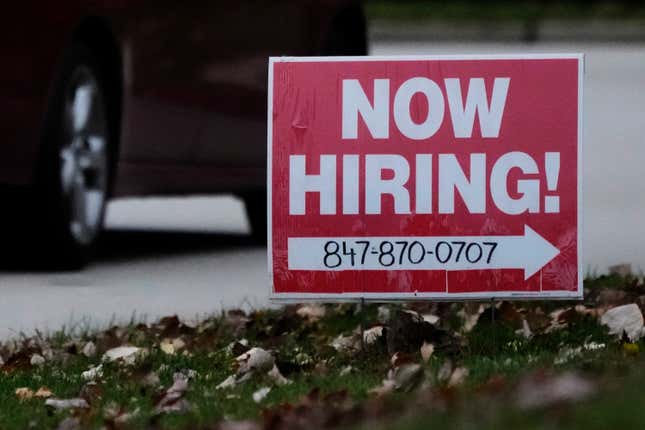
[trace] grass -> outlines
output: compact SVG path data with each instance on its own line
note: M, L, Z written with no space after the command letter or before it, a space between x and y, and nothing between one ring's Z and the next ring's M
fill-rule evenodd
M375 397L370 391L381 384L391 366L385 338L359 351L343 353L331 347L330 342L339 335L349 335L362 321L367 327L377 322L377 305L368 305L360 312L351 304L328 306L326 316L315 322L308 322L294 313L296 309L257 311L246 317L239 313L223 314L206 320L197 327L189 327L172 318L151 326L137 325L84 334L78 339L60 332L48 339L23 339L13 347L7 343L0 348L5 363L0 374L0 429L55 428L65 417L78 416L84 428L97 428L112 423L107 411L111 409L135 413L127 423L127 428L211 428L223 420L267 420L266 415L291 413L284 405L295 405L306 414L314 400L302 401L314 388L319 390L321 398L328 394L344 392L354 411L353 425L371 417L385 420L382 428L419 429L434 426L465 429L532 428L632 428L637 421L645 422L645 411L638 406L644 401L645 363L635 349L642 349L643 344L628 346L610 336L594 317L570 311L563 329L548 331L533 320L557 308L569 308L577 303L533 303L500 306L494 317L490 309L484 311L471 331L465 332L457 316L463 304L413 304L419 312L432 312L441 316L440 325L449 335L449 347L441 347L441 342L424 367L427 387L413 394L393 393L385 398L389 413L373 412ZM574 370L592 379L602 388L596 396L570 407L560 407L548 414L506 407L504 396L512 396L514 386L529 375L542 369L558 373ZM277 385L261 373L240 386L221 390L216 387L235 370L231 343L244 338L251 345L273 351L277 365L292 384ZM605 276L585 281L588 308L604 305L598 301L612 291L620 292L623 301L645 294L645 287L640 279ZM104 362L104 375L90 391L80 373L101 362L100 352L123 343L149 349L149 354L132 366ZM187 413L155 413L155 407L176 372L194 373L185 396L191 407ZM81 395L89 399L91 407L84 411L56 411L44 405L43 398L19 399L15 389L26 386L34 391L46 386L59 398L73 398ZM447 362L468 369L468 378L455 389L439 377ZM440 410L410 407L420 394L450 397L449 407ZM183 338L188 346L173 354L163 352L159 345L163 338ZM482 390L500 377L504 382L500 390L502 400L482 395ZM43 366L31 366L28 357L44 348L53 351ZM517 331L517 314L530 321L534 334L528 340ZM89 340L96 343L100 354L89 358L80 353L80 347ZM254 391L267 386L272 389L259 405L251 398ZM159 377L160 387L150 387L142 382L151 371ZM323 402L322 407L347 418L347 411ZM420 363L420 352L412 349L407 360ZM586 349L583 345L605 345L597 349ZM394 313L401 305L390 307Z
M227 346L236 339L220 324L224 316L213 319L218 323L209 331L218 336L210 343L202 346L189 355L168 355L155 346L156 338L143 338L138 342L127 343L150 348L151 354L132 368L109 363L104 365L104 375L101 385L102 397L93 409L102 410L112 403L128 411L139 410L137 416L129 425L146 427L154 413L155 390L143 387L136 376L151 370L156 371L163 387L171 386L174 373L186 368L195 371L196 376L186 397L192 407L190 415L170 414L162 415L155 422L163 428L192 428L214 423L223 419L259 419L261 409L252 399L252 392L271 383L265 378L256 378L231 390L216 390L217 385L234 371L232 364L233 354L227 351ZM293 380L292 384L272 388L262 406L267 407L296 400L310 391L312 387L318 387L325 393L347 388L352 397L357 399L366 398L368 390L379 384L388 366L381 360L337 356L331 349L323 353L336 355L329 360L334 366L327 375L322 375L300 372L291 361L298 354L317 354L313 338L307 338L307 329L267 339L274 329L268 323L282 320L278 311L256 312L254 323L244 335L252 345L280 342L280 347L276 354L278 363L285 363L283 372ZM76 398L86 382L79 377L83 371L101 362L100 357L90 359L75 353L65 364L48 363L43 366L7 371L0 375L0 429L53 428L65 417L69 415L68 411L55 412L45 407L42 399L19 400L14 391L20 387L28 387L34 391L43 386L47 387L59 398ZM327 319L320 326L331 335L339 334L356 320L356 316L352 314L342 319ZM103 415L88 416L84 423L89 427L99 427L104 421ZM59 333L52 337L53 348L60 347L70 339ZM350 365L360 368L362 372L339 376L339 370ZM135 325L126 328L132 334L138 333ZM88 341L94 336L86 335ZM124 336L133 339L137 336Z
M552 2L534 1L518 1L498 0L483 2L471 0L457 0L448 2L435 0L413 0L405 1L383 0L373 0L366 3L366 12L369 18L382 20L405 21L439 20L446 21L483 21L487 20L502 21L528 21L546 18L557 19L587 19L591 18L606 19L636 19L645 17L645 3L636 1L556 1Z
M615 372L609 377L605 376L606 382L601 393L588 400L579 402L575 406L565 405L545 411L541 410L527 412L511 408L504 408L500 402L475 402L466 410L462 408L460 413L447 413L419 414L413 417L408 417L382 427L395 430L418 430L430 428L455 429L475 429L486 430L509 429L543 430L560 428L577 430L640 429L645 421L645 410L641 407L645 401L645 393L642 389L645 378L642 368L643 364L641 358L630 362L630 370ZM607 359L618 359L608 353Z

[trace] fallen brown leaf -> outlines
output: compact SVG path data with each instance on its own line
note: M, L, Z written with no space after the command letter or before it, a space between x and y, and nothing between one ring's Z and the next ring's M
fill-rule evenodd
M34 394L35 397L40 398L48 398L53 396L53 392L48 388L43 386L38 389Z
M85 399L81 398L60 399L54 398L49 398L45 400L45 405L59 410L74 409L84 409L89 408L89 405Z
M33 390L27 387L20 387L15 390L15 394L17 398L21 401L23 401L28 400L33 398L34 394Z
M592 395L595 391L595 385L591 382L576 373L570 372L555 375L545 374L542 371L525 378L517 388L516 401L518 407L525 410L548 407L561 403L577 401Z

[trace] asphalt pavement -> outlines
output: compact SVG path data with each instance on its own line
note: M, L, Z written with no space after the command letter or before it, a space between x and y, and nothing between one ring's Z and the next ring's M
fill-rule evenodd
M268 305L269 287L265 249L253 245L248 236L248 225L241 202L233 197L202 196L191 198L156 199L128 199L112 202L108 209L107 230L98 252L96 262L80 273L32 273L0 269L0 339L37 329L51 331L62 327L80 329L104 326L113 322L150 320L169 313L191 318L233 307L259 307ZM645 256L642 243L645 238L645 187L642 183L642 166L645 161L645 102L645 44L526 44L380 42L371 50L375 54L415 54L529 52L581 52L586 54L584 114L584 213L583 244L585 272L602 274L612 264L631 263L635 271L645 270Z

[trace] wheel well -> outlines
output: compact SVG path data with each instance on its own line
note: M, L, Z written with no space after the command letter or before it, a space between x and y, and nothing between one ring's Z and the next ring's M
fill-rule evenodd
M368 51L366 19L362 5L358 2L353 2L336 13L332 19L328 35L323 46L323 55L367 55Z
M111 176L113 180L120 146L123 94L123 64L121 48L107 20L100 17L85 17L73 32L73 43L82 43L94 51L99 59L106 86L105 90L108 100L108 118L113 145L112 149L113 170Z

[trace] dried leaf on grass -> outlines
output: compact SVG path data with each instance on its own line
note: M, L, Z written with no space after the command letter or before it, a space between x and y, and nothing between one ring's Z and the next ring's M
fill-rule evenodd
M42 355L38 354L33 354L30 359L30 364L33 366L40 366L44 365L46 361L44 357Z
M361 336L360 331L347 336L342 334L333 339L330 345L337 351L341 353L352 354L357 352L361 350Z
M275 361L273 355L269 352L261 348L255 347L237 357L236 360L238 367L237 374L242 375L251 372L267 372L273 368Z
M103 375L103 369L102 365L97 365L99 366L90 367L88 370L81 373L81 378L86 381L93 381L102 377Z
M256 422L246 420L248 421L225 421L219 424L216 428L218 430L261 430L262 427Z
M235 375L230 375L224 380L219 384L216 387L216 389L224 389L231 388L238 384L239 383Z
M43 386L38 389L33 395L37 398L48 398L53 396L53 392L48 388Z
M406 364L393 369L390 373L388 379L393 380L395 383L394 387L396 391L408 392L417 387L424 377L424 372L423 367L418 364Z
M160 379L157 373L152 371L147 373L142 377L140 382L142 386L147 387L158 387L161 383L160 384Z
M122 428L135 418L140 414L140 410L137 408L131 411L127 411L124 407L120 406L114 402L109 402L104 408L103 413L103 417L105 421L109 428Z
M302 305L296 310L296 314L302 318L310 322L315 322L323 318L326 314L326 309L323 305L317 304L310 304L306 305Z
M465 305L461 310L457 312L457 315L462 318L463 321L462 330L465 334L466 333L470 332L477 324L481 315L485 310L486 306L480 304L475 307Z
M370 346L376 343L380 339L382 338L384 331L384 327L379 325L368 329L363 332L363 341L365 345Z
M293 382L288 379L284 377L281 373L279 369L275 364L273 367L267 374L272 381L278 386L291 384Z
M89 408L89 404L85 399L81 398L60 399L54 398L49 398L45 401L45 405L59 410L74 409L84 409Z
M434 352L434 345L430 343L424 342L420 349L421 356L424 363L427 363Z
M382 324L387 324L390 322L391 316L391 311L389 306L385 305L382 305L377 308L377 320Z
M32 399L34 397L34 393L33 390L27 387L20 387L15 390L15 394L17 398L21 401Z
M167 338L163 339L159 346L162 352L169 355L173 355L179 352L185 348L186 344L182 338L178 337L173 339Z
M453 371L448 381L448 387L455 387L463 384L469 373L468 369L464 367L456 367Z
M91 358L95 356L97 352L97 348L93 341L89 341L83 346L82 350L82 354L86 357Z
M381 385L371 390L370 393L378 396L382 396L390 393L394 391L404 392L408 392L418 387L424 378L425 373L422 366L414 362L410 362L408 356L397 352L391 359L393 366L388 372L387 378L383 380Z
M265 375L277 385L284 385L292 382L283 376L275 363L275 359L271 353L261 348L254 347L235 358L237 367L237 371L235 375L231 375L219 384L215 389L226 389L243 383L251 379L254 375L259 374Z
M625 334L630 341L635 342L639 340L643 335L643 331L644 322L642 313L639 307L635 304L628 304L610 309L603 314L601 318L601 323L609 327L609 333L621 337Z
M583 399L591 395L595 392L595 385L587 379L574 372L568 372L557 375L551 375L540 372L523 379L518 387L516 397L516 403L519 408L524 410L548 407L561 403L567 402L571 402Z
M81 422L79 418L77 417L67 417L61 421L57 427L57 430L80 430L81 428Z
M155 409L156 413L166 413L170 412L179 413L184 413L190 410L190 405L188 401L183 398L188 388L188 379L183 373L175 373L173 377L174 381L171 387L166 390L163 395L156 404Z
M269 387L263 387L255 391L252 395L253 401L256 403L260 403L264 400L271 390L271 388Z
M417 353L424 342L435 344L435 349L440 350L448 354L453 354L460 349L460 343L456 335L442 328L436 326L426 321L417 312L406 310L399 310L393 316L390 324L386 333L387 347L389 353L394 354L398 352Z
M350 365L348 365L341 369L341 370L339 373L340 376L344 376L348 375L354 371L354 368Z
M87 401L91 405L98 403L103 397L103 390L102 385L96 382L92 381L87 383L82 387L80 391L79 396Z
M264 411L263 422L263 428L275 430L292 430L305 428L320 429L345 428L357 424L365 415L362 410L351 401L346 390L336 391L322 396L318 388L314 388L307 395L302 397L296 404L284 404L272 409Z
M110 349L103 354L102 360L108 362L118 362L122 363L126 365L132 365L139 359L143 358L147 353L146 349L133 346L121 346Z

